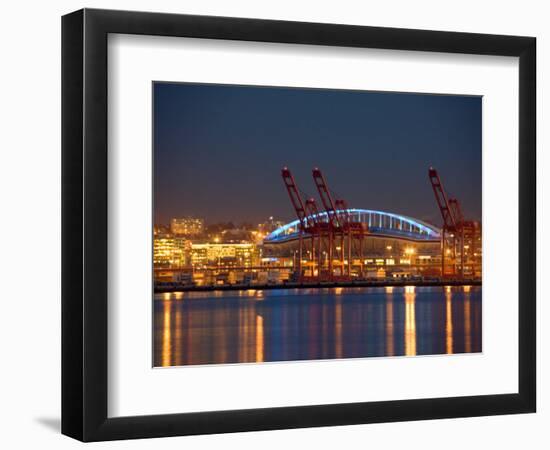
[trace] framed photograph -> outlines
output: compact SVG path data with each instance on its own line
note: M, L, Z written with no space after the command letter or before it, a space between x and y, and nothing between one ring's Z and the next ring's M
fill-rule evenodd
M83 441L124 439L535 412L536 398L536 193L536 76L536 39L524 37L247 19L84 9L62 17L62 226L62 433Z

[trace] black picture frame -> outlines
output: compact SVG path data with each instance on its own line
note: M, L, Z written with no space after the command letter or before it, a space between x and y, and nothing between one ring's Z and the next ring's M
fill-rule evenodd
M535 412L536 404L536 57L536 38L528 37L446 32L234 18L84 9L62 17L62 433L83 441L92 441L307 427L463 417ZM519 57L519 322L519 392L489 395L305 406L108 418L107 413L108 386L107 375L107 236L107 38L109 33L168 36L350 47L511 56Z

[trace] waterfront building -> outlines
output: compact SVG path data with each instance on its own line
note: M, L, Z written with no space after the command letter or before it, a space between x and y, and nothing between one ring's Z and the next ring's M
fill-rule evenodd
M153 241L153 261L155 267L174 268L185 267L190 263L189 256L191 243L187 239L175 236L167 235L163 235L161 236L156 236Z
M175 271L170 269L160 269L155 271L155 283L159 284L168 283L173 284L177 284L181 286L189 286L193 285L193 274L190 272L179 271Z
M482 257L482 236L481 223L476 221L469 223L464 232L464 268L465 274L469 274L477 277L481 277Z

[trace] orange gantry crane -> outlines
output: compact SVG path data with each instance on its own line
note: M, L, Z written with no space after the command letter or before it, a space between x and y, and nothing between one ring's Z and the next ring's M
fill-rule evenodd
M328 278L334 278L334 272L333 266L334 256L334 241L339 234L341 238L340 253L340 275L343 275L344 261L344 237L343 228L333 200L325 179L322 173L317 167L312 170L312 176L328 219L328 273Z
M288 168L284 167L281 172L282 177L290 199L296 214L298 220L299 234L299 253L297 263L297 271L299 275L299 282L302 278L303 242L304 234L308 232L308 223L307 219L308 215L303 201L298 191L294 177Z
M443 220L443 224L441 234L441 272L442 276L455 276L464 277L466 260L465 242L473 242L477 239L481 240L479 224L473 221L465 220L463 214L460 203L458 199L448 197L446 193L437 170L430 166L428 173L431 185ZM452 262L451 267L447 267L446 262L450 258ZM475 275L476 269L471 266L470 271Z
M326 220L319 212L314 198L309 198L304 202L300 194L294 178L288 168L284 167L281 172L284 183L299 222L299 261L297 269L301 281L303 279L304 273L302 266L305 239L310 240L310 263L309 277L315 277L320 280L332 280L336 278L334 265L336 249L338 260L339 272L338 279L351 279L352 257L352 247L354 243L354 239L359 242L359 275L363 275L363 236L369 231L364 223L352 222L346 201L341 199L334 200L323 174L317 167L312 170L312 176L325 212ZM326 254L326 264L323 263L323 254Z

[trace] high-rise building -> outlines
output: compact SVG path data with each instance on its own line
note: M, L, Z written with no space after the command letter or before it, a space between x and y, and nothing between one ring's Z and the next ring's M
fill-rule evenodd
M204 220L200 218L185 217L187 218L171 218L170 228L171 232L176 235L195 236L203 233L204 229Z

